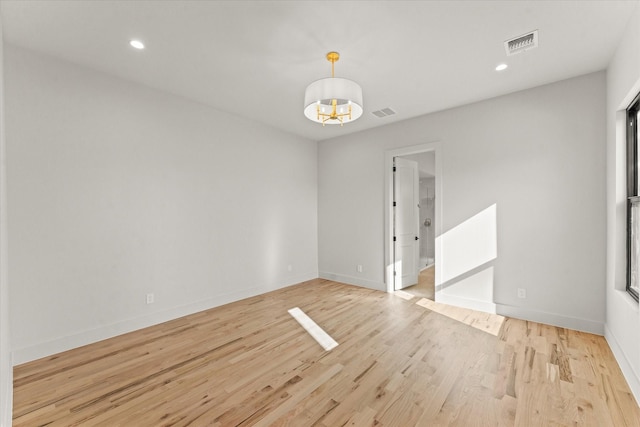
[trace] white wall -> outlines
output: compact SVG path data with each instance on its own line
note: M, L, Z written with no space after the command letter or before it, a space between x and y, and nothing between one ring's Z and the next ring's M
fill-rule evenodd
M332 278L384 290L384 158L387 150L439 141L441 145L443 224L444 234L483 212L495 212L497 257L443 284L452 294L456 287L492 286L469 295L472 300L489 292L493 301L475 301L480 303L495 302L499 312L537 321L602 333L604 320L605 238L605 119L605 72L600 72L536 88L319 143L319 265L321 277ZM464 255L450 250L447 255L451 264ZM527 299L517 299L517 288L527 289ZM364 265L363 273L356 273L356 264ZM491 251L491 242L486 242L487 254Z
M640 317L637 302L626 293L626 154L624 111L633 99L640 91L640 7L637 7L635 13L630 20L620 45L607 70L607 108L606 112L607 132L607 224L606 327L605 336L617 359L636 398L640 403Z
M435 156L434 152L423 152L415 154L407 155L400 156L410 160L417 161L420 174L421 177L425 175L434 176L436 172L435 161Z
M193 102L11 46L5 46L8 172L10 286L12 342L15 364L179 316L317 277L317 144ZM155 293L155 304L146 305L145 294Z
M9 301L7 241L7 214L6 191L6 166L4 122L4 76L3 55L4 49L2 19L0 15L0 426L5 427L12 426L12 403L13 377L11 356L9 318Z

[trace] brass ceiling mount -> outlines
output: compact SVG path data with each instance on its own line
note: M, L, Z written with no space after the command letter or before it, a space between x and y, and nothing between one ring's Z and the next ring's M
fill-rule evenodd
M332 62L333 63L339 60L340 56L338 52L333 51L328 53L327 53L326 57L328 61Z
M338 52L332 51L328 53L327 53L326 57L328 61L330 61L332 65L332 77L334 77L334 64L339 60L340 56Z

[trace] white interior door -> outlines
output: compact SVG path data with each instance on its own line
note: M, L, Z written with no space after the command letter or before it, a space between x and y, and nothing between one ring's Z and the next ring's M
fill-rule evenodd
M394 286L396 290L417 284L419 271L419 178L417 162L397 157L394 160L394 201Z

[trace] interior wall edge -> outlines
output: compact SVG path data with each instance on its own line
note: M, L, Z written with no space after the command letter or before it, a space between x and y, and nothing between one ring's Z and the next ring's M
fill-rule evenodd
M436 296L436 302L469 309L489 313L496 313L496 304L488 301L469 298L465 298L454 295L448 295L442 292L437 291Z
M218 305L318 277L317 252L317 143L224 113L195 102L35 52L4 45L4 65L7 136L11 238L11 347L15 357L8 367ZM145 304L145 293L155 293L154 306ZM48 164L42 169L31 159L35 156ZM242 174L235 174L240 163L245 169ZM21 214L26 211L39 212L36 216Z
M185 305L158 312L150 313L146 315L62 337L46 342L38 343L28 347L13 350L13 365L15 366L83 346L173 320L192 314L211 309L227 304L307 281L318 277L315 272L297 275L295 279L277 284L258 286L237 292L233 292L222 295L218 295Z
M323 279L330 280L351 285L365 287L370 289L382 291L386 292L386 287L385 283L352 276L324 271L320 271L318 277Z
M606 304L605 337L637 402L640 402L640 320L638 304L626 291L626 239L627 218L626 211L626 109L640 89L640 7L636 7L628 23L625 31L607 68L606 81L607 96L605 113L607 126L606 131L606 230L607 234L606 247Z
M628 385L632 392L637 403L640 405L640 376L635 371L632 365L627 358L625 353L607 324L604 324L604 336L619 366Z
M8 261L7 211L6 162L5 116L4 59L4 44L2 18L0 9L0 426L7 427L12 426L13 388L13 374L11 356L11 345L9 321L9 309L10 305L9 298L9 287L7 267Z
M496 304L496 313L500 315L519 319L526 320L579 331L586 332L598 335L603 336L605 331L604 328L605 323L596 321L540 311L531 309L503 304Z

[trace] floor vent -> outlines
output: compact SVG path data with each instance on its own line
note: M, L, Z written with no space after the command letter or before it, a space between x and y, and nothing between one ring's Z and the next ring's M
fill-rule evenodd
M538 29L518 37L505 41L504 44L507 56L511 56L530 49L538 47Z
M396 113L395 111L390 108L384 108L384 109L373 111L372 114L379 118L382 118L388 116L395 115Z

